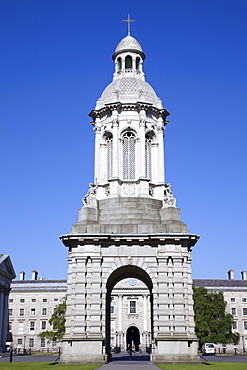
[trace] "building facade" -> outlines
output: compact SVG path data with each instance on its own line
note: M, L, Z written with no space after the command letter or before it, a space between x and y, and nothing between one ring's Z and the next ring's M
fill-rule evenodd
M55 280L39 279L35 269L32 273L32 278L29 280L25 280L25 273L21 272L20 280L13 281L11 285L11 292L9 298L9 329L12 334L13 339L12 346L15 351L22 353L28 351L34 352L37 351L58 351L59 347L61 347L61 343L53 342L49 343L45 338L39 338L38 335L43 331L52 330L52 327L48 321L56 309L56 307L66 295L67 285L67 280Z
M9 256L4 254L0 254L0 352L5 351L6 349L6 343L11 340L10 335L8 335L8 301L11 281L15 278L15 273Z
M14 280L11 285L9 300L10 313L9 318L9 326L11 330L13 338L12 347L17 351L57 351L62 347L62 343L48 343L47 340L41 340L37 335L43 331L52 329L49 324L48 321L56 306L66 294L67 286L67 280L39 280L35 274L32 275L35 280L23 280L23 273L21 273L22 280ZM129 342L137 351L139 344L143 351L151 351L152 344L150 320L151 312L151 298L149 290L141 280L133 278L126 278L117 283L112 290L110 307L111 315L111 324L110 339L111 350L117 352L122 351L126 351ZM217 343L217 352L221 352L225 349L227 353L233 352L242 353L247 351L247 286L246 271L241 272L242 276L241 280L234 279L233 271L230 269L229 278L220 280L212 279L194 279L192 284L196 287L204 287L211 291L222 292L227 303L226 309L228 313L232 314L234 319L233 331L239 332L240 336L240 341L237 347L227 343L225 348L222 343ZM129 340L133 329L134 335L133 339Z

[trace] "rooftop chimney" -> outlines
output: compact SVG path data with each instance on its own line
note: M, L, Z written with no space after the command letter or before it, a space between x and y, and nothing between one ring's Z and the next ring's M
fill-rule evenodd
M33 270L32 273L32 280L37 280L38 274L39 273L35 270Z
M20 280L25 280L25 273L26 272L22 271L20 273Z
M242 278L242 280L247 280L247 271L246 270L242 270L241 272Z
M234 270L230 269L228 272L228 279L230 280L234 280Z

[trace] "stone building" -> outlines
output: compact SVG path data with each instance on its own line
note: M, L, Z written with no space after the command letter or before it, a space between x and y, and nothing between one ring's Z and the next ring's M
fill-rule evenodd
M12 346L16 351L25 352L26 350L37 351L57 351L61 343L59 344L55 342L50 343L49 344L45 338L39 339L38 334L46 330L52 330L52 328L48 321L62 298L66 296L67 284L67 280L55 280L39 279L37 271L33 270L31 279L25 280L25 272L20 272L20 280L14 280L11 285L11 290L9 298L9 329L12 334L13 339Z
M4 254L0 254L0 352L5 351L6 349L6 343L12 338L8 338L8 301L10 289L10 285L11 281L15 278L15 273L9 256Z
M13 348L22 351L25 349L33 351L57 351L62 345L62 343L48 343L46 340L38 338L38 334L44 330L51 330L48 321L56 306L66 294L67 286L67 280L56 280L38 279L36 272L34 270L31 280L25 280L23 271L20 276L21 280L14 280L11 284L11 289L9 299L10 314L9 319L9 323L13 336ZM133 278L128 278L122 280L114 286L111 296L110 310L111 312L111 325L110 340L111 348L115 351L125 351L128 345L128 338L134 329L134 344L141 343L142 349L150 352L152 343L151 338L151 330L150 321L151 311L150 292L146 285L140 280ZM226 310L234 316L234 323L233 330L240 333L240 342L236 349L238 354L247 350L247 286L246 271L241 272L242 276L241 280L234 279L234 275L232 270L230 270L228 279L194 279L192 284L196 287L204 287L209 290L217 292L222 291L227 305ZM235 346L226 343L226 353L234 352ZM223 351L223 344L217 344L217 351Z
M148 336L149 327L152 346L152 361L157 362L197 362L197 340L194 329L191 268L191 251L200 236L191 233L180 219L180 213L171 189L171 184L165 183L163 135L169 113L164 107L152 87L146 82L143 68L145 55L139 42L131 36L129 28L128 35L119 42L112 57L115 69L112 81L104 90L90 114L95 134L95 171L94 180L83 200L84 205L79 211L78 221L74 224L69 234L61 236L61 240L68 249L68 279L66 325L61 363L103 363L111 360L111 298L114 287L124 279L138 279L146 286L150 296L149 308L150 312L144 336ZM128 341L135 343L139 328L136 326L128 332ZM124 344L126 334L123 327L118 332L118 342ZM128 26L132 21L128 18Z
M247 279L245 270L241 271L242 279L240 280L234 279L234 271L229 269L228 274L228 279L223 280L211 279L194 279L192 284L196 287L204 287L210 291L218 292L222 292L227 305L226 311L232 315L234 319L233 330L240 334L240 340L239 344L236 348L237 352L247 352ZM226 350L234 352L235 349L233 345L226 344ZM222 344L218 344L219 351L222 347Z

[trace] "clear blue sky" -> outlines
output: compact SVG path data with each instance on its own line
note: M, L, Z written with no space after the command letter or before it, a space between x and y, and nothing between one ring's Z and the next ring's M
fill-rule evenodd
M81 201L93 179L94 134L87 114L95 107L95 103L108 83L112 81L113 65L111 57L117 44L126 34L126 24L122 22L129 12L135 21L132 26L132 35L140 42L147 57L144 66L147 80L153 87L163 102L164 107L171 113L166 131L165 153L166 161L166 181L170 182L184 221L191 232L199 234L201 238L192 252L193 278L226 278L228 269L234 269L236 278L240 279L240 271L247 268L246 232L247 188L247 147L246 143L247 131L246 89L247 83L247 0L151 0L114 1L104 0L0 0L1 49L1 99L0 103L1 135L1 179L0 183L1 207L0 233L1 253L9 254L18 277L22 269L30 279L33 268L39 272L39 276L57 279L67 277L67 250L60 241L58 236L69 232L72 224L77 221L77 211L82 205Z

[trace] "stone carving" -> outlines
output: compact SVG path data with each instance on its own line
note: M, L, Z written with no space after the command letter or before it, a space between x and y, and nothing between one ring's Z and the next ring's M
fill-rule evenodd
M135 185L133 184L123 184L123 193L128 196L130 196L134 194L135 192Z
M84 206L92 208L96 208L97 204L96 196L97 186L97 185L90 183L89 185L90 187L87 193L83 199L82 200Z
M174 198L173 193L171 189L171 184L165 184L164 197L164 207L176 207L176 198Z

